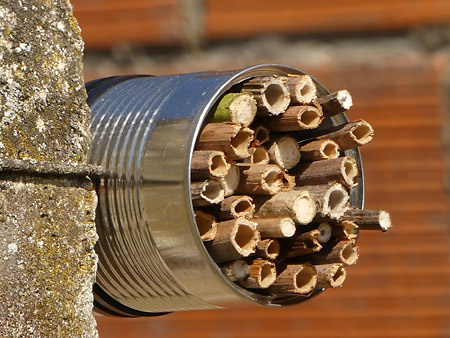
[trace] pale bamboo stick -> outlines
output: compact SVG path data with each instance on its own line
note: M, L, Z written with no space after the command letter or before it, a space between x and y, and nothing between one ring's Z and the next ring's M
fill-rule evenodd
M337 182L349 187L354 187L357 183L357 179L359 176L359 170L356 161L350 157L341 157L333 159L304 163L300 164L293 170L291 172L296 178L296 185L304 185L325 184L329 182Z
M311 263L318 264L342 263L345 265L355 265L359 257L359 248L355 244L350 241L340 241L335 244L329 252L320 252L310 256Z
M272 131L279 132L284 132L306 130L314 129L319 126L323 119L323 115L321 111L317 107L311 106L290 106L283 114L273 117L269 117L262 119L266 124L267 128Z
M279 77L258 77L249 80L243 83L242 91L251 93L257 102L258 110L257 114L272 115L278 115L283 113L289 105L290 101L290 96L289 91L285 83Z
M283 272L281 272L268 291L273 295L284 295L295 294L305 296L309 296L313 292L316 287L317 279L316 271L312 265L308 263L297 265L287 265Z
M344 214L341 218L343 220L352 221L358 225L359 229L364 230L381 230L384 232L390 229L392 225L390 215L388 212L381 210L364 210L357 208L349 208Z
M236 192L240 194L259 195L273 195L281 191L283 184L282 180L283 176L283 172L279 166L271 164L263 165L265 164L238 164L240 171L240 182Z
M247 288L258 289L265 289L272 285L276 278L276 268L274 263L264 259L257 258L249 262L249 266L250 270L249 276L240 281L241 285Z
M372 140L374 134L374 130L370 124L363 120L355 120L357 121L350 122L346 124L330 128L327 133L317 137L319 139L330 139L336 142L339 146L342 151L348 150L354 148L364 145L368 143Z
M211 179L200 182L191 182L191 196L194 206L203 206L207 205L220 203L224 198L224 189L219 181L214 179Z
M250 125L253 121L256 115L257 109L256 102L250 93L227 93L220 101L213 115L211 122L217 123L220 122L231 122L245 126Z
M315 265L314 267L317 272L317 288L334 288L341 287L346 277L346 271L343 264L336 263L332 264Z
M349 203L349 195L346 189L342 185L338 183L333 184L319 185L315 185L296 187L296 191L301 189L302 190L307 190L315 201L316 201L318 214L317 219L324 218L338 219L343 216L348 207Z
M300 75L296 76L291 76L284 78L285 81L289 89L291 97L291 101L296 104L306 104L311 103L312 100L316 98L317 90L313 81L310 76L306 75Z
M222 178L226 176L230 168L230 164L226 161L225 154L220 151L202 151L194 151L192 158L191 165L191 176L193 179L210 178Z
M308 162L320 160L334 159L339 157L340 153L340 149L338 144L332 140L326 139L318 140L310 142L301 146L300 145L301 160L304 162Z
M261 238L285 238L292 237L295 233L296 227L294 222L291 218L285 217L278 218L257 218L252 220L257 223L261 234Z
M300 149L297 140L290 136L286 135L277 138L270 142L268 146L268 152L271 160L283 169L287 170L295 167L300 160Z
M317 100L319 104L321 104L323 112L324 112L324 116L328 117L337 115L346 111L353 105L352 98L350 94L347 90L341 90L318 98Z
M307 189L300 190L281 192L268 199L259 198L254 200L256 207L256 217L261 218L269 218L288 217L293 219L297 224L307 224L311 222L317 212L315 200L311 196Z
M273 260L277 258L280 252L280 246L279 242L275 239L265 239L263 240L262 240L257 244L256 255L260 257Z
M247 158L250 156L249 147L253 139L253 130L233 123L210 123L205 126L200 135L196 144L196 150L212 150L223 151L229 160Z
M256 251L256 246L260 240L260 234L257 228L257 224L244 218L239 218L221 222L217 226L217 232L213 241L208 243L207 247L211 256L216 263L220 263L238 259L248 256Z
M250 196L240 195L234 195L226 198L221 202L220 211L220 219L229 219L243 217L249 219L251 219L253 216L255 206L254 206L252 198Z

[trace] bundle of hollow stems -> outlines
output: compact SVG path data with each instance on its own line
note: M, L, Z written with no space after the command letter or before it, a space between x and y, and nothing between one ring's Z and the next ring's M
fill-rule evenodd
M228 278L248 289L273 296L294 295L310 296L316 289L340 287L346 278L346 266L356 264L360 251L355 243L359 230L388 230L391 225L389 213L379 210L363 210L349 206L349 191L358 184L360 174L356 159L345 156L344 151L366 144L372 140L374 130L364 119L329 128L320 127L323 120L344 112L352 106L352 98L346 90L319 97L314 83L308 75L283 77L256 77L232 88L217 104L211 112L197 141L192 159L191 176L191 193L199 232L211 256Z

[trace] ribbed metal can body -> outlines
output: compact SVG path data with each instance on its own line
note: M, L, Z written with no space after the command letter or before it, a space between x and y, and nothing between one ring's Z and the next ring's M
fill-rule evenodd
M99 264L96 285L98 291L96 297L106 308L117 304L141 314L194 309L206 309L261 305L278 306L300 302L304 297L292 297L276 298L252 293L230 282L211 259L200 238L195 222L190 194L190 165L196 139L206 115L221 95L234 85L254 76L304 74L299 69L281 65L260 65L237 71L196 73L157 77L145 76L107 78L87 84L88 102L92 111L91 131L93 138L88 157L89 163L103 166L106 174L96 182L99 201L97 220ZM352 205L361 207L363 202L363 181L352 191L351 200ZM329 123L340 124L347 120L342 114ZM360 161L359 151L353 150L346 154ZM323 94L328 92L317 82L319 92Z

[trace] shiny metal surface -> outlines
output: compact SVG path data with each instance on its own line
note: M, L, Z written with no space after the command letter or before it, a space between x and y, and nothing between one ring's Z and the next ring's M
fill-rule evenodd
M301 302L304 297L291 297L277 298L252 293L230 282L221 272L209 256L201 240L195 223L190 195L190 162L196 139L205 117L218 98L232 86L253 76L271 75L304 74L299 69L283 65L259 65L236 71L212 72L155 77L145 76L107 79L88 84L89 102L92 112L92 129L93 139L88 158L89 163L103 166L107 173L98 181L99 206L97 216L99 266L97 277L97 286L113 299L127 308L147 313L195 309L205 309L260 305L277 306ZM360 183L351 193L351 204L362 207L364 190L362 177ZM361 166L359 150L353 150L346 153L355 158ZM327 123L340 124L346 121L346 117L342 115ZM329 92L317 81L319 93L324 94Z

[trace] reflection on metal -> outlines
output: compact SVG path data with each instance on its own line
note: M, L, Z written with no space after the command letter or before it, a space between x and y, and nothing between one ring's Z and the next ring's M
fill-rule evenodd
M218 98L234 85L254 76L304 74L299 69L283 65L260 65L237 71L196 73L157 77L145 76L115 77L94 81L87 85L92 116L91 130L93 137L87 162L105 168L105 174L96 181L99 200L97 215L99 265L95 293L97 311L122 315L149 315L178 310L223 308L262 305L274 307L301 302L306 299L300 296L274 297L257 294L246 290L229 281L211 259L201 240L195 223L190 195L190 162L196 139L206 115ZM364 187L362 182L351 192L351 204L362 208ZM348 120L342 115L324 123L341 124ZM345 152L361 164L358 150ZM328 92L320 83L316 82L320 96Z

